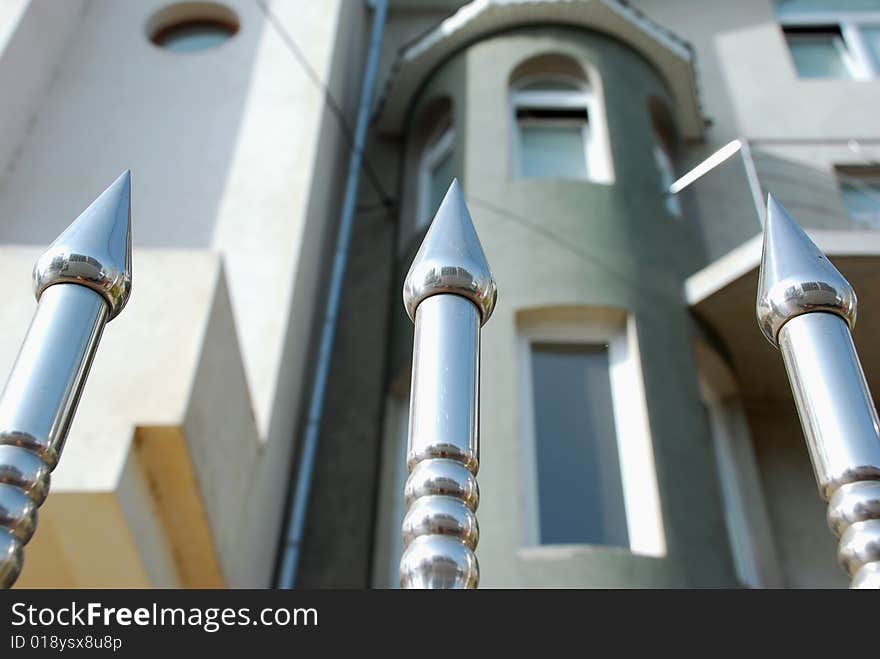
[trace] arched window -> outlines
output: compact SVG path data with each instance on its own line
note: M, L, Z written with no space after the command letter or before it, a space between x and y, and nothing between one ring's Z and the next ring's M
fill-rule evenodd
M640 555L663 556L667 552L635 318L620 308L569 306L524 309L517 312L521 382L519 412L523 431L524 478L522 483L523 541L528 548L544 545L599 545L624 547Z
M453 106L449 96L439 95L419 104L407 128L404 162L405 171L412 173L407 177L402 199L398 248L401 255L413 246L413 241L431 222L453 178L460 177L461 173L458 169L460 160L456 148L456 135Z
M419 164L417 229L423 228L430 222L443 199L448 188L454 176L454 159L455 131L448 118L441 122L427 140L420 157Z
M611 166L604 123L594 89L578 64L564 56L548 55L532 59L520 66L514 74L511 91L514 125L512 174L519 178L551 178L591 180L598 182L612 182Z
M649 108L654 142L653 147L653 154L655 163L660 175L660 191L665 200L665 205L670 214L679 217L683 214L678 196L669 193L669 188L676 179L675 168L673 158L674 128L670 114L663 103L654 97L649 100Z

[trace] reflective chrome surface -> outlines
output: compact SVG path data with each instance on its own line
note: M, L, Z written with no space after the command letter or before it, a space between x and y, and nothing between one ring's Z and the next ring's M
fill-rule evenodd
M406 487L408 511L403 522L403 538L404 554L401 561L401 586L407 588L428 587L432 583L451 588L475 587L477 583L477 562L473 553L478 539L478 528L474 513L478 502L476 480L479 458L478 430L480 314L475 305L463 296L444 294L429 297L420 304L416 311L407 459L410 474ZM448 542L429 542L424 539L438 537L461 544L461 548L450 548ZM429 559L428 553L433 547L441 552L437 562ZM439 569L444 576L431 576L423 571Z
M411 389L407 465L411 471L422 460L433 458L446 458L459 462L475 474L478 467L478 428L479 338L480 334L479 315L475 306L464 298L453 295L440 295L426 299L418 308L416 316Z
M872 519L853 523L841 534L838 550L838 558L841 565L852 578L857 571L870 564L880 562L880 519Z
M51 469L56 465L89 367L107 317L108 308L102 297L89 288L76 285L61 285L48 288L43 295L0 400L0 443L26 448L36 454Z
M479 384L480 328L492 312L496 295L494 281L475 233L457 182L452 183L410 271L404 288L404 299L415 326L407 456L409 475L405 490L407 510L402 529L404 550L400 565L400 583L402 588L477 588L479 566L474 552L480 535L475 513L480 498L476 477L479 461Z
M403 543L408 546L417 537L429 535L440 535L456 538L471 550L475 550L480 535L474 511L469 508L460 500L450 496L430 495L419 498L409 508L402 524Z
M415 321L415 311L421 301L433 295L447 293L462 296L472 301L479 308L482 325L490 318L496 302L497 289L475 230L458 181L454 179L439 208L405 279L403 294L404 304L411 319Z
M0 445L0 483L11 484L24 492L38 505L44 501L49 489L51 469L37 454L26 448L13 445Z
M874 562L866 564L853 575L851 582L851 588L856 589L875 589L880 590L880 562Z
M47 496L51 472L59 458L105 324L125 305L131 289L129 206L129 176L127 171L85 211L39 260L34 271L37 309L0 399L0 587L10 587L17 578L23 562L23 547L35 532L37 508Z
M421 497L435 494L453 497L461 500L470 510L476 510L479 502L479 489L475 475L460 462L448 459L431 459L416 464L412 470L406 483L404 496L406 507L411 506L415 500Z
M479 567L475 554L463 544L454 538L441 535L425 535L415 539L406 549L401 560L400 569L401 587L413 589L472 589L478 586Z
M7 588L13 584L19 575L22 566L23 558L23 544L14 536L12 532L0 526L0 587Z
M880 422L850 334L856 312L856 298L849 285L771 196L769 203L758 297L758 318L766 337L780 348L799 415L821 496L829 503L827 517L830 528L839 537L838 560L850 576L852 588L880 588L880 449Z
M769 194L756 309L759 326L766 337L774 346L778 345L778 332L788 320L805 313L820 311L836 314L846 320L851 329L855 325L857 301L855 293L851 286L773 196Z
M130 297L132 277L130 223L130 171L126 171L91 204L52 244L37 260L33 273L34 290L38 301L49 286L60 283L75 283L91 288L104 297L110 308L109 321L117 316Z
M10 531L21 543L26 543L30 540L36 525L36 511L37 505L28 497L26 493L12 485L6 484L0 484L0 525Z
M872 519L880 519L880 481L874 480L872 481L861 481L845 484L835 491L830 499L827 514L827 519L829 526L836 535L840 536L847 527L856 522Z
M880 479L880 441L878 431L878 418L846 323L833 314L813 313L796 317L784 325L779 335L780 347L802 424L820 492L826 500L843 484L870 479Z
M880 561L880 426L874 405L846 323L838 316L826 313L811 313L796 317L784 325L779 334L780 347L795 399L820 492L829 503L828 524L839 538L838 560L851 577L866 564Z

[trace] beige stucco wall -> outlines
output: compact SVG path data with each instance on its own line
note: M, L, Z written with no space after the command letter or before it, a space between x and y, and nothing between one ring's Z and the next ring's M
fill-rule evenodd
M102 585L193 585L194 578L234 586L268 586L273 568L302 393L313 312L320 290L324 244L337 211L348 149L337 119L328 111L324 89L310 77L315 73L339 101L350 121L357 95L363 13L362 3L274 1L268 4L285 35L267 21L257 2L228 0L240 19L240 32L218 48L188 55L162 51L147 40L144 27L154 12L170 3L159 0L138 2L86 1L81 13L33 0L20 21L41 35L52 58L40 71L50 71L44 93L30 92L28 104L16 112L29 129L5 123L0 131L15 146L0 177L0 243L29 246L4 248L19 256L7 261L3 334L2 372L7 372L34 306L27 280L34 257L123 169L132 169L132 220L135 251L133 296L124 314L107 328L43 516L54 533L38 534L34 543L66 543L86 526L131 547L131 560L102 581ZM206 528L197 541L215 552L216 573L193 577L186 558L163 559L164 552L175 554L186 525L172 515L178 497L188 497L189 514ZM69 550L67 571L55 572L39 558L52 556L33 544L22 583L52 584L32 571L59 575L55 585L92 585L100 552ZM116 503L81 507L91 518L88 526L60 513L64 497L106 496ZM9 47L0 58L0 76L10 93L33 85L11 59ZM166 499L150 489L165 477L171 484ZM287 44L291 38L314 71L306 70ZM136 445L152 446L151 438L172 448L137 453ZM167 536L150 544L141 538L156 533ZM175 465L163 474L162 454Z
M875 109L880 101L880 80L799 79L770 0L744 0L733 3L720 0L696 3L691 0L635 0L631 3L694 45L700 96L706 117L711 121L705 144L691 146L682 155L678 168L684 172L735 136L752 140L764 192L773 191L806 227L850 226L839 193L833 166L843 164L866 164L875 160L880 136ZM739 155L693 186L687 196L699 215L712 259L719 257L759 232L760 227L744 179ZM863 152L848 148L848 140L859 140Z
M801 428L791 397L780 396L776 398L753 399L748 401L746 408L753 437L756 464L759 470L772 536L785 586L792 588L845 588L848 584L847 576L836 563L837 543L828 528L825 518L826 507L817 490Z
M492 318L482 330L481 394L480 543L481 583L487 587L602 587L725 586L734 582L708 434L701 420L695 371L688 349L688 317L679 297L680 278L696 259L697 237L691 225L671 217L665 209L653 160L648 98L668 96L662 81L645 59L616 40L589 30L541 26L494 34L453 55L428 79L410 114L407 141L418 140L419 120L437 98L450 97L456 134L454 160L476 228L499 286L499 301ZM610 308L632 319L639 340L641 378L647 394L648 451L653 451L652 475L656 474L659 494L652 522L662 527L665 545L653 555L619 547L579 545L537 546L529 536L529 507L535 505L534 483L529 480L532 458L525 382L531 378L528 361L523 359L523 334L517 318L524 313L546 317L551 325L557 314L590 318ZM593 89L605 106L605 118L592 117L607 124L615 175L613 184L574 180L519 179L511 175L511 116L508 85L512 71L530 58L548 53L567 55L590 70ZM392 339L391 377L396 385L405 384L411 325L396 304L397 333ZM402 508L383 482L378 532L387 535L377 542L377 553L400 551L392 539ZM404 168L400 228L412 248L420 237L413 233L415 170L408 160ZM399 449L385 452L383 478L400 480L401 433L389 409L386 441L397 441ZM376 584L393 584L393 559L376 557ZM636 509L653 495L642 493L632 500ZM580 515L579 502L571 501L568 514ZM401 277L412 254L401 255Z
M696 67L704 110L711 122L706 144L687 148L679 165L682 172L735 136L750 139L764 194L771 191L805 228L853 230L858 227L848 218L841 199L835 166L868 164L875 159L880 140L880 124L875 120L880 91L879 80L803 79L798 76L770 0L692 2L688 0L633 0L633 4L692 43L697 53ZM845 587L847 578L835 564L835 542L824 520L825 505L818 497L800 427L785 380L774 379L775 391L753 377L755 370L736 363L772 535L784 585L792 587ZM688 198L703 227L710 259L717 259L761 232L744 177L741 157L737 156L693 185ZM749 355L750 362L781 373L780 357L760 338L752 314L758 277L756 272L738 295L743 304L732 304L728 292L716 303L729 305L728 316L715 318L715 330L727 328L731 341L723 349L738 356ZM866 245L880 245L880 233L861 231L858 240ZM858 291L862 305L872 304L873 290L864 287ZM848 140L857 140L862 150L850 148Z
M845 142L857 137L871 156L879 129L873 115L880 86L879 81L799 80L768 0L696 2L692 0L633 0L632 4L694 46L700 101L709 123L704 143L681 145L675 166L682 173L736 136L752 139L762 181L809 227L842 228L847 223L834 176L834 165L865 163ZM531 237L518 236L529 221L555 232L566 211L562 184L549 193L534 186L544 205L535 213L522 212L531 202L508 192L491 197L507 163L505 123L496 119L505 112L494 99L505 78L500 56L491 62L472 57L470 70L464 67L465 57L457 55L433 73L411 115L417 117L432 94L451 94L458 138L468 152L454 154L468 194L478 196L471 208L492 266L502 275L500 308L484 332L484 459L481 480L487 490L479 514L485 532L479 550L487 583L507 584L523 578L524 571L514 575L510 550L518 541L519 514L499 494L513 489L507 481L517 478L516 415L496 414L493 410L514 408L516 375L513 348L516 327L506 307L532 295L535 274L566 267L566 258ZM780 582L790 586L842 586L847 581L834 563L834 540L827 531L794 410L789 396L754 396L748 380L739 382L754 445L755 460L771 528L769 540L781 566ZM710 262L759 234L760 226L739 155L694 185L684 196L685 218L699 228ZM610 581L626 559L597 560L596 555L575 552L535 569L529 577L536 584ZM396 521L392 487L383 482L377 547L386 552L397 551L393 537ZM591 293L568 289L588 278L573 266L553 280L559 298L589 303ZM401 231L411 235L413 222L412 161L402 165ZM665 253L691 236L671 230L653 240L633 233L631 257L645 243L657 245L656 253ZM717 479L712 450L698 444L696 450L678 452L677 459L691 464L708 457L698 478ZM407 338L392 338L392 374L406 380ZM677 480L665 495L693 517L704 519ZM394 560L376 558L377 584L394 582ZM399 453L385 446L386 478L400 480ZM497 221L493 210L480 202L487 199L516 211L519 221ZM665 568L657 568L647 564L630 569L633 582L645 583ZM746 336L760 338L751 310L735 320ZM689 331L667 321L651 328L650 335ZM613 149L635 149L633 135L618 135L612 142ZM698 420L679 421L681 435L699 435ZM592 199L587 216L577 215L571 222L590 221L604 209ZM390 423L386 442L399 441L400 431ZM590 273L590 281L597 290L610 284ZM530 244L529 254L516 260L520 243ZM591 235L591 248L606 238L598 231ZM653 394L668 401L670 391L656 389ZM642 271L641 286L656 281ZM602 565L603 574L590 574L591 566ZM401 278L410 255L401 257ZM533 555L516 558L538 564ZM697 417L702 410L692 408L687 414ZM684 580L670 571L664 578ZM778 359L770 352L761 359Z

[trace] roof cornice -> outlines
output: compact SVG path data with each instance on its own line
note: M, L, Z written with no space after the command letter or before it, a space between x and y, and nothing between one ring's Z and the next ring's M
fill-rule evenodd
M405 46L400 50L379 101L375 119L381 132L395 134L402 132L407 112L424 83L445 60L474 43L502 31L536 25L557 24L583 28L605 34L626 44L646 58L659 72L668 86L675 105L672 109L684 139L694 140L702 138L705 126L698 97L693 50L690 44L653 21L642 12L621 0L474 0Z

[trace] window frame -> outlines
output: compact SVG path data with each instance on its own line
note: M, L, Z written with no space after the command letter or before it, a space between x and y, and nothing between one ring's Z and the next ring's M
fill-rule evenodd
M599 139L600 116L596 94L588 81L572 76L559 74L527 75L511 85L509 95L509 115L511 119L511 154L510 171L513 178L517 179L589 181L603 183L611 183L610 165ZM566 176L528 177L523 174L523 148L520 128L521 124L547 126L565 126L580 125L586 176L570 177ZM554 110L584 109L587 120L571 119L519 119L517 115L520 108ZM538 82L555 82L573 87L573 89L545 90L529 90L524 88Z
M846 51L843 57L844 62L849 70L853 80L868 80L880 77L880 62L875 60L861 30L867 28L880 28L880 11L833 11L789 10L781 14L777 11L776 16L784 37L794 71L798 79L811 79L800 77L788 41L788 30L792 28L838 28ZM838 80L842 78L826 77L818 77L813 79L824 80Z
M422 150L419 160L417 202L417 216L415 220L415 233L430 225L437 208L431 208L431 177L433 169L447 156L454 158L455 144L456 135L454 125L450 122L444 122L439 128L434 131Z
M222 46L236 35L238 31L238 26L232 23L212 18L195 18L170 24L163 27L150 36L151 42L156 46L168 52L179 54L192 54L215 49ZM193 41L197 42L201 38L208 37L207 43L203 41L198 47L193 47Z
M722 358L704 342L698 340L694 345L699 381L700 397L705 410L714 452L726 528L737 578L743 586L753 588L784 588L781 566L772 533L772 528L761 483L760 471L754 451L754 445L741 395L734 375Z
M621 310L604 308L578 308L571 314L533 314L528 312L520 319L518 341L522 436L522 547L529 552L555 554L559 548L588 548L592 550L627 551L635 555L661 557L667 554L666 540L639 352L635 319ZM607 344L613 415L629 547L595 544L578 544L551 545L541 543L538 499L539 495L532 364L532 347L534 343L589 345Z
M404 368L399 373L386 395L382 431L381 468L378 497L377 515L374 527L375 540L377 550L373 555L372 587L394 589L399 588L398 569L403 550L401 527L406 511L404 491L408 475L406 461L408 436L410 392L409 370Z
M880 230L880 167L873 165L851 165L837 164L833 170L841 205L847 218L861 229L872 231ZM877 186L877 189L870 189L867 196L875 198L878 206L878 211L874 213L855 213L851 211L844 187L847 183L852 187L871 186Z
M654 130L654 143L652 149L653 156L661 179L661 193L664 198L664 204L669 214L678 219L683 218L683 213L680 201L678 195L669 193L669 188L677 179L674 162L671 154L669 148L665 146L664 141L661 136Z

